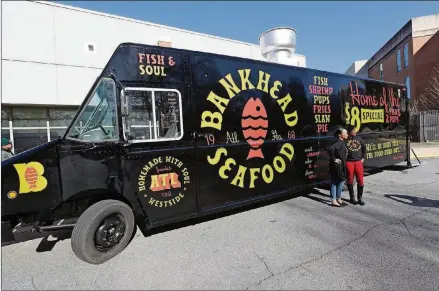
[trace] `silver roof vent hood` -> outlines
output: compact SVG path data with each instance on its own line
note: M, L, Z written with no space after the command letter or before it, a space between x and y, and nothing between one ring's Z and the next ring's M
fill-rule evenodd
M295 54L296 46L296 32L293 28L285 27L278 27L266 31L261 34L259 38L259 42L262 55L269 62L278 63L287 65L298 66L302 66L300 59L305 57L300 55Z

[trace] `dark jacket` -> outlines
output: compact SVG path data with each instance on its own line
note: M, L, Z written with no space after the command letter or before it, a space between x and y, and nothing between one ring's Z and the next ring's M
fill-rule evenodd
M364 142L361 137L357 136L352 136L347 140L346 144L348 151L347 161L358 161L362 159L365 159L366 153L366 147Z
M329 160L329 172L332 180L343 181L347 179L346 163L348 151L345 142L342 140L338 140L328 148ZM334 161L337 159L342 160L339 164Z

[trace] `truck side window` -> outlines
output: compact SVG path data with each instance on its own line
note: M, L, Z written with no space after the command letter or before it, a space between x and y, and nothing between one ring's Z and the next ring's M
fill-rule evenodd
M107 78L101 79L92 96L75 121L67 136L71 138L92 142L114 140L118 139L117 122L116 90L114 80Z
M182 138L183 132L181 106L181 94L176 90L171 89L133 88L126 88L124 93L127 98L129 109L129 115L125 119L126 125L129 129L129 140L134 142L177 140Z

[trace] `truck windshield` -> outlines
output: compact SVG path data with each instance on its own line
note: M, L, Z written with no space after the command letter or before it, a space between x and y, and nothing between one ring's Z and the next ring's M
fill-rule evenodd
M99 83L88 103L75 121L73 126L67 136L71 138L94 142L98 141L113 140L118 138L117 123L117 116L116 95L115 82L111 79L103 78Z

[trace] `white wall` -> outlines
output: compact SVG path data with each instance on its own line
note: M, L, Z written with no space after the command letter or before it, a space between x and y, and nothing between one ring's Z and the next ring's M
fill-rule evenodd
M420 37L430 35L432 35L439 31L439 13L437 14L420 17L414 18L412 20L412 31L413 37Z
M296 54L292 54L290 63L295 66L302 67L306 67L306 57L304 55Z
M356 75L358 76L367 78L368 76L368 71L367 60L359 60L361 61L356 61L346 70L345 74L352 75Z
M362 64L356 74L357 76L365 78L369 78L369 68L367 62L368 61L361 61L365 63L363 64Z
M193 50L216 53L259 60L264 60L258 45L241 42L135 20L47 2L10 1L1 3L3 12L2 27L2 64L3 68L2 85L2 103L13 104L79 105L118 45L124 42L130 42L155 45L161 40L170 39L172 47ZM89 43L95 45L95 52L90 52L87 47Z

